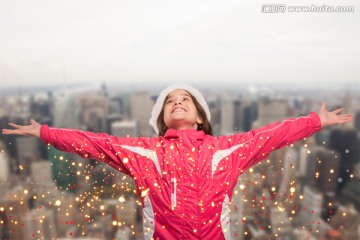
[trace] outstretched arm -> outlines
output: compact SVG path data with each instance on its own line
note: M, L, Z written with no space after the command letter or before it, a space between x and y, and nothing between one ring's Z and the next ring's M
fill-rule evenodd
M59 150L76 154L84 158L94 158L104 162L116 169L124 173L129 174L133 177L138 177L140 180L142 175L143 158L139 157L138 151L132 151L132 148L154 149L158 141L147 138L137 138L125 137L121 138L103 133L96 133L74 129L55 128L51 128L46 125L41 125L31 118L30 125L25 126L12 123L8 124L14 129L3 129L1 133L8 135L12 134L16 135L31 136L38 137L46 144L50 144Z
M239 150L234 152L234 156L241 156L240 158L236 157L235 160L234 166L239 169L244 170L263 159L273 151L286 146L292 143L308 137L325 127L339 124L343 124L352 121L352 116L349 114L339 114L344 109L340 108L331 112L327 111L325 102L323 102L319 111L318 114L314 113L310 113L310 116L304 116L296 118L290 118L280 122L270 124L266 126L255 129L245 133L235 134L230 141L226 140L230 137L225 137L225 143L230 144L235 143L235 149L237 145Z
M33 119L30 120L30 125L22 126L24 125L18 125L13 123L9 123L9 126L13 127L15 129L2 129L2 134L10 135L11 134L27 136L33 136L38 138L40 137L40 133L41 125L38 123Z
M324 127L333 125L346 123L352 121L352 115L348 114L338 114L343 111L343 108L340 108L330 112L327 111L325 101L324 103L323 101L318 114L319 115L321 122L321 126Z

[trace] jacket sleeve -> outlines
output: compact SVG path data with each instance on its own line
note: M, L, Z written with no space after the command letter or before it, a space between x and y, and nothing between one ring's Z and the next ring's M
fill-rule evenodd
M93 158L104 162L118 170L133 177L139 176L141 173L141 163L138 161L142 160L136 152L127 150L130 148L151 148L151 138L132 138L128 137L120 138L103 133L95 133L73 129L51 128L46 125L41 125L40 139L46 144L52 145L59 150L76 154L84 158Z
M232 166L236 169L242 171L257 163L261 160L265 158L274 150L281 148L297 141L302 140L321 130L321 124L319 116L315 113L311 112L309 116L305 116L297 118L290 118L280 122L273 123L245 133L235 134L228 137L224 137L223 142L226 142L233 151L231 154Z

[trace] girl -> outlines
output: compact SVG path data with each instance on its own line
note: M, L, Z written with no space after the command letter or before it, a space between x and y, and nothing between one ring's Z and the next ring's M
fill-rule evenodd
M14 129L3 129L3 134L14 134L40 137L43 142L52 145L60 150L75 153L86 158L95 158L108 164L118 170L131 176L134 180L143 205L144 227L145 239L230 239L229 205L237 179L246 169L268 156L270 152L310 136L325 126L349 122L353 118L348 114L339 114L343 109L338 109L332 112L327 111L324 102L318 114L312 113L308 116L291 119L276 123L245 133L239 133L229 136L213 137L210 122L210 111L201 93L196 89L186 84L172 84L161 92L152 110L150 123L160 137L146 138L141 137L133 138L120 138L101 133L97 134L73 129L50 128L46 125L41 125L32 119L29 126L21 126L13 123L9 123Z

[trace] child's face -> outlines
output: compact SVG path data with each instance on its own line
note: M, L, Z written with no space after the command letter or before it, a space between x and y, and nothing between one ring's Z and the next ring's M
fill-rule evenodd
M165 100L164 105L164 122L168 128L172 128L177 130L192 129L197 129L197 126L203 122L199 115L195 105L190 95L187 91L183 90L175 90L169 94Z

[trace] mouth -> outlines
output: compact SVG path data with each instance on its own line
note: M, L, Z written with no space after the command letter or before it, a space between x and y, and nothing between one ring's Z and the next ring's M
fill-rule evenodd
M184 108L180 107L173 109L172 113L181 112L186 112L186 110Z

